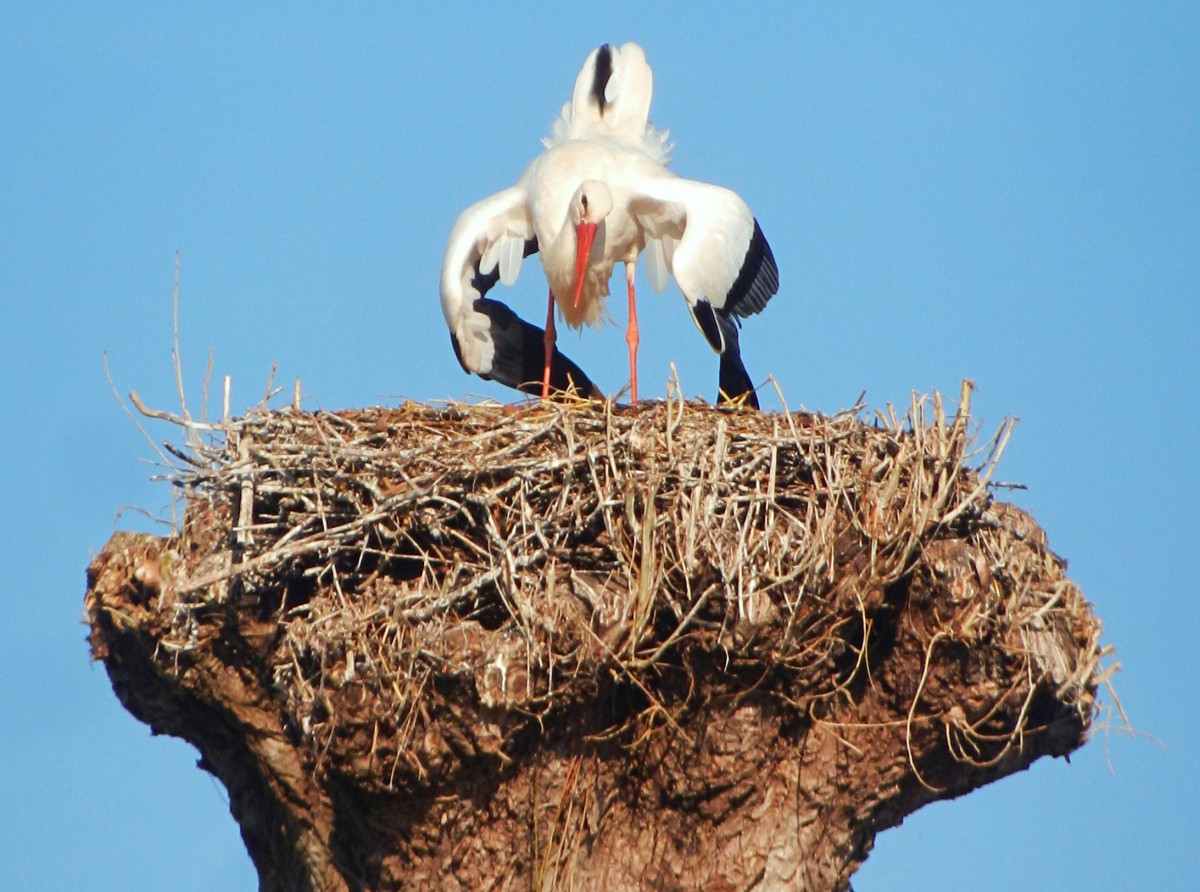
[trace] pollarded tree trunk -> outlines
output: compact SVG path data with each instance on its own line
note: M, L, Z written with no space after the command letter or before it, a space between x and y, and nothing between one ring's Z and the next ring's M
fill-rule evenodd
M673 401L624 409L541 405L527 408L418 406L337 413L261 412L227 424L174 476L187 501L184 529L170 538L118 533L90 565L87 603L94 656L105 661L119 698L138 719L198 746L204 767L222 780L264 889L843 889L881 831L929 801L954 796L1084 742L1100 670L1099 623L1028 515L990 498L984 484L1008 430L978 468L969 467L966 406L946 420L937 401L914 403L908 423L866 424L856 416L764 415Z

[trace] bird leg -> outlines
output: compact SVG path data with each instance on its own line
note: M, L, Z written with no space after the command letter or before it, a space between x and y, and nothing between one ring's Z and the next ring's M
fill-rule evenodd
M549 290L548 306L544 337L544 364L541 397L546 399L549 394L552 358L555 349L556 335L554 314L555 304L553 291Z
M635 264L625 264L625 271L627 286L629 314L625 341L628 343L630 371L630 395L631 403L637 403L637 386L636 357L639 338L635 304L634 278Z

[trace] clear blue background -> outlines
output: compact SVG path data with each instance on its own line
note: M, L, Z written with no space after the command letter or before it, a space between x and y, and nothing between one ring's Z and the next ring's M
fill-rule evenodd
M1197 342L1200 277L1200 10L1196 4L747 5L722 3L541 6L426 4L419 15L388 4L106 5L0 4L0 497L0 802L0 889L252 889L257 882L219 784L195 767L196 751L174 739L154 738L117 703L102 666L90 664L80 618L86 562L116 528L165 529L125 505L170 517L169 487L149 481L154 451L114 401L100 364L105 350L117 385L162 408L178 408L170 362L172 257L181 252L181 349L190 407L197 413L206 358L211 349L215 383L231 374L235 411L259 401L272 361L286 390L299 375L306 407L335 408L413 400L516 396L459 370L440 315L436 284L445 235L461 207L510 183L535 153L585 54L600 41L641 41L656 72L654 120L676 139L675 170L736 188L754 208L779 260L783 290L741 339L753 377L776 376L790 406L834 412L866 390L870 405L905 404L911 389L956 395L961 377L978 383L974 409L988 432L1009 412L1021 418L999 476L1029 485L1014 497L1039 519L1097 610L1123 667L1114 680L1136 734L1109 714L1071 763L1050 760L957 801L931 806L880 837L856 889L1194 889L1200 774L1197 667ZM717 364L673 289L659 298L644 288L642 385L648 397L662 396L672 360L687 393L714 396ZM611 393L625 383L622 331L562 335L567 350ZM501 298L539 325L545 301L537 264ZM149 423L152 438L179 438L168 425Z

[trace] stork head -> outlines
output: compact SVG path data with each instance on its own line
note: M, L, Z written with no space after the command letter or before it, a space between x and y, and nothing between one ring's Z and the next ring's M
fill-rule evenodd
M607 184L600 180L590 179L582 182L572 198L570 209L571 220L575 228L577 243L573 297L574 306L578 306L591 250L598 226L611 212L613 205L613 199L611 191Z

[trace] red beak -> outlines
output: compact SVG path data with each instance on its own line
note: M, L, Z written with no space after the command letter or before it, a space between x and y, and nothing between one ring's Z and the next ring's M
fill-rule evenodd
M577 249L575 267L575 279L573 293L573 304L577 307L579 303L591 248L597 231L598 223L581 222L576 225L577 243Z

